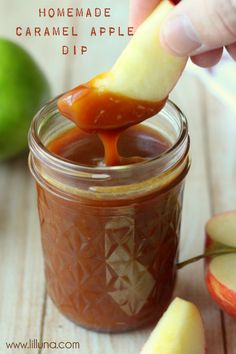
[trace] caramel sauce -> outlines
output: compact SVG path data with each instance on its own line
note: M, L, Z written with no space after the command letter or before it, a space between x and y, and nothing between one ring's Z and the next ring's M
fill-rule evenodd
M47 290L53 301L61 312L76 323L85 327L101 331L116 332L129 330L153 324L157 322L169 303L175 283L176 257L179 233L183 185L178 179L161 190L154 190L146 195L128 195L120 201L114 193L113 198L84 199L80 194L76 199L65 198L38 185L38 203L41 226L47 284ZM104 164L104 147L97 134L87 133L77 127L75 127L54 138L46 148L52 153L71 162L87 166L99 166ZM147 126L139 124L128 128L121 132L117 146L118 154L129 161L137 156L145 159L158 156L170 148L171 144L164 136ZM71 176L71 182L75 188L82 182ZM130 175L128 183L134 182L138 176ZM115 182L120 185L119 176Z
M97 77L89 82L79 86L64 94L58 101L58 107L61 114L73 121L80 129L90 133L97 133L102 141L104 146L106 166L117 165L129 163L133 163L133 160L124 160L118 153L117 145L121 132L131 126L139 123L157 114L163 107L167 99L160 102L151 102L141 101L114 94L110 92L100 91L94 87L94 81Z
M47 149L51 152L69 161L88 166L104 166L104 153L105 153L106 159L111 159L114 154L112 149L108 152L104 152L104 146L99 138L96 134L87 133L77 127L76 127L64 132L47 145ZM111 139L111 141L114 145L115 153L122 156L120 163L125 164L138 162L158 156L170 148L170 143L161 134L146 126L141 125L137 125L128 128L122 132L119 132L119 142L112 133L110 137L108 133L107 139Z
M183 180L186 168L182 174L161 188L155 188L155 183L149 192L142 195L125 193L120 200L114 192L107 198L100 194L98 199L79 194L71 199L69 194L54 193L38 184L38 202L45 262L45 270L47 282L47 289L53 301L62 313L76 323L88 328L111 332L124 331L156 323L165 310L170 301L175 283L176 263L182 204ZM73 121L77 126L56 137L46 146L50 152L70 162L77 163L81 166L98 166L128 164L159 156L170 148L171 142L155 130L143 124L136 124L158 113L165 104L165 100L157 103L143 102L115 95L108 92L99 92L90 82L67 93L59 99L58 106L61 113ZM127 190L134 185L139 176L130 172L127 176ZM71 184L75 190L84 182L71 175ZM115 179L115 187L123 187L118 175ZM143 184L149 183L148 175ZM92 188L95 182L90 180Z

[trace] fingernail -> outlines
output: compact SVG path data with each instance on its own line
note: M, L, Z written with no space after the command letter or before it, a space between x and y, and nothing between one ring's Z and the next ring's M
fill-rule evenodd
M203 46L191 22L187 16L176 16L168 19L163 25L161 32L161 38L163 45L169 49L170 51L174 52L179 55L189 55L193 52L197 51Z

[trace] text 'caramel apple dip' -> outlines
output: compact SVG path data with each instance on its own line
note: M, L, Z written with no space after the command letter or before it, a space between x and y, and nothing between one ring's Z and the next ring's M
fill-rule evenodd
M187 59L173 56L161 46L159 36L162 23L174 7L173 1L163 0L140 27L111 70L97 76L90 81L77 87L45 106L34 119L29 138L31 153L29 161L31 171L37 181L38 203L48 293L60 311L76 323L90 329L108 332L121 332L156 323L169 304L175 284L184 183L185 177L189 169L189 140L187 122L181 111L172 103L167 100L168 96L184 69Z

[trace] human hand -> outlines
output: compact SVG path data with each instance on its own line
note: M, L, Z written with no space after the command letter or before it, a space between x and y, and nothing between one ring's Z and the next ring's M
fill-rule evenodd
M204 67L209 67L218 63L221 58L224 46L235 61L236 59L236 0L182 0L174 9L163 25L161 31L161 41L164 47L174 54L181 56L190 56L193 62L198 65ZM133 27L137 28L152 11L161 0L131 0L130 22Z

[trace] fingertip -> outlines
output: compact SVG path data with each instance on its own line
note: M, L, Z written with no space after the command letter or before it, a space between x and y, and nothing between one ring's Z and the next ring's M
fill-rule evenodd
M217 64L220 60L222 56L223 50L223 48L218 48L204 53L192 56L191 57L192 62L197 65L201 67L206 68L211 67Z

